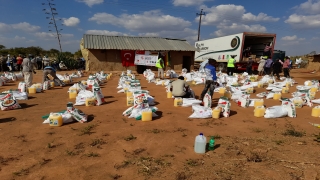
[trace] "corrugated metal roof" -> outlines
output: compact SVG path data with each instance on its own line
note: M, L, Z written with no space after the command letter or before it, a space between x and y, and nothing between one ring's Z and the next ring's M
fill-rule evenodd
M196 51L197 49L192 46L185 40L154 37L143 37L121 36L114 36L100 35L96 35L84 34L83 38L84 42L84 49L107 49L130 50L138 50L161 51Z

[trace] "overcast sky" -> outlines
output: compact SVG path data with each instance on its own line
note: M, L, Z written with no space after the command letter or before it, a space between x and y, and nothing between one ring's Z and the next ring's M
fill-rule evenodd
M79 49L79 44L83 34L127 35L132 36L153 36L186 39L192 45L196 42L199 18L196 14L202 9L206 15L202 17L201 40L247 31L277 33L276 49L283 50L290 55L300 55L315 51L320 52L320 0L270 0L266 1L248 0L154 0L53 0L58 13L58 24L62 34L62 50L74 52ZM48 7L43 4L49 0L0 0L0 44L10 47L16 47L39 46L45 49L55 48L60 49L54 35L48 30L53 28L43 9Z

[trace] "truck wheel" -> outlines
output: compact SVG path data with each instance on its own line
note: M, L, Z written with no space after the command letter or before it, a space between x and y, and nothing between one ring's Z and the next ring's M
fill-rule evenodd
M224 63L219 63L217 70L222 72L226 70L226 64Z

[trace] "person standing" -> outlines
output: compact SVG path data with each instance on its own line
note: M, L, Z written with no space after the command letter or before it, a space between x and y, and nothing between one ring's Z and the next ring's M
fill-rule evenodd
M7 55L7 59L6 63L8 68L11 73L12 70L12 57L11 59L10 54Z
M271 58L268 58L265 64L264 69L267 75L270 75L271 73L271 68L273 64L273 62Z
M270 44L265 44L264 53L263 51L263 56L267 56L270 57L271 55L271 48Z
M0 71L4 71L4 65L2 65L6 62L5 57L6 56L2 55L0 57L0 64L1 62L0 67L1 68Z
M64 84L56 75L56 71L53 67L49 66L45 66L47 67L44 67L43 74L43 83L48 79L49 79L48 75L50 74L53 78L53 82L54 81L59 83L61 87L65 86L65 82Z
M164 63L162 57L158 57L160 58L158 59L155 66L158 68L158 78L159 78L163 79L164 77Z
M42 60L43 62L43 68L50 65L50 60L47 55L45 55Z
M235 67L235 64L236 60L234 58L237 56L235 55L231 55L231 57L228 61L227 66L227 73L229 76L233 76L234 71Z
M257 63L259 63L258 68L258 75L261 76L263 75L264 71L264 67L266 62L266 58L265 57L261 57L263 58Z
M281 63L283 62L279 59L278 59L274 62L273 67L273 75L276 75L277 76L277 80L280 80L280 75L279 75L281 71L282 65Z
M24 82L25 82L27 87L30 87L32 84L33 79L33 75L32 73L36 74L35 70L34 72L35 64L36 63L31 54L29 54L28 57L23 59L22 66L23 70L22 70L24 77Z
M42 58L39 56L37 56L36 59L37 64L37 68L38 70L42 69Z
M215 87L215 86L217 83L217 79L215 66L217 61L214 59L209 59L208 63L205 67L206 75L206 80L204 89L201 94L200 100L202 100L202 102L205 95L208 91L209 89L209 93L212 98L213 94L214 91Z
M253 57L249 57L249 59L247 63L246 73L247 72L250 76L252 74L252 70L253 62L254 62L252 58Z
M13 55L12 60L12 71L16 71L17 67L16 69L17 63L16 57L17 56Z
M21 54L19 54L17 58L17 71L21 71L21 66L23 59L21 56Z
M290 78L289 70L290 66L290 60L288 56L287 57L286 55L285 60L282 64L283 65L284 77L289 78Z

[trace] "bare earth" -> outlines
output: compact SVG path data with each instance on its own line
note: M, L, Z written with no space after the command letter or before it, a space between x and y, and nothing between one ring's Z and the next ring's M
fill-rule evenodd
M19 102L23 109L0 112L0 180L17 179L44 180L55 179L82 179L86 180L97 179L107 180L112 179L128 180L153 179L180 180L232 180L280 180L311 180L320 179L320 143L316 142L314 134L319 134L320 129L312 126L307 122L320 123L320 119L311 117L311 108L306 106L297 110L298 118L282 118L274 119L254 118L253 113L253 107L245 108L238 107L233 101L231 108L231 117L216 120L210 119L187 119L192 114L191 107L185 108L173 108L173 100L167 99L164 87L153 84L148 84L141 74L137 78L141 80L143 89L149 90L157 102L158 113L161 117L151 122L143 122L123 117L122 113L126 108L126 94L117 94L118 75L114 75L111 80L101 87L107 102L101 106L91 107L77 107L88 114L90 122L85 124L77 123L68 124L61 127L51 127L47 124L42 124L41 116L54 112L65 110L68 99L67 87L50 90L32 95L29 100ZM193 149L194 139L201 131L208 137L214 135L216 139L216 149L203 155L195 154ZM300 73L304 70L293 70L292 75L300 84L309 79L319 79L319 74ZM1 92L10 89L17 89L18 81L0 88ZM271 100L265 100L267 106L280 105L280 101ZM192 86L198 96L201 92L203 85ZM41 82L42 74L39 70L33 82ZM213 107L217 102L219 95L215 93ZM292 87L290 92L294 92L297 88ZM258 93L266 90L258 88ZM301 131L303 137L296 137L291 135L299 136ZM319 92L315 98L320 98ZM250 97L257 98L254 94Z

